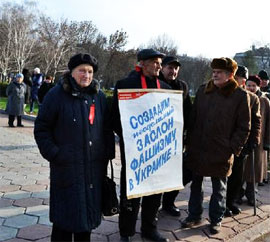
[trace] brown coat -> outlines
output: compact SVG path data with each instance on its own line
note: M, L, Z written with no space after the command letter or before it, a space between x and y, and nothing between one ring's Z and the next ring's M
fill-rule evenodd
M260 101L257 95L249 91L247 91L249 95L250 99L251 118L251 129L250 134L248 140L248 144L253 145L251 144L256 144L257 146L260 142L261 134L261 116L260 105Z
M195 174L203 176L220 177L225 177L230 175L233 162L233 154L238 156L247 140L250 130L250 118L249 97L246 91L239 87L236 81L232 79L227 82L225 86L219 89L214 84L212 80L209 81L207 85L202 85L197 92L191 117L190 127L188 137L188 145L187 150L188 154L187 163L187 167L191 169Z
M260 91L256 94L258 94L260 102L261 121L261 125L260 142L258 146L255 150L255 182L261 182L266 178L267 168L267 156L266 152L263 147L268 148L270 147L270 103L266 96L261 92ZM244 180L248 182L253 182L251 156L249 156L246 165L244 177Z

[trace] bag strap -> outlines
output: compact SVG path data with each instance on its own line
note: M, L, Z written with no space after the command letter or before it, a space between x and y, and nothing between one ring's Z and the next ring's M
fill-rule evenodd
M114 176L113 165L111 158L109 161L110 162L111 172L111 179L114 180Z

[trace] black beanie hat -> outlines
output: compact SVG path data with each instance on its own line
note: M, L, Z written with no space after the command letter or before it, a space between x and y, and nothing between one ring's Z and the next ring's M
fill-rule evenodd
M258 75L262 80L269 80L269 78L267 72L265 70L261 70Z
M260 82L261 82L260 78L256 75L252 75L251 77L250 75L246 81L247 83L247 81L251 81L255 83L256 83L257 86L260 86Z
M91 56L93 55L79 53L71 57L68 63L68 67L70 71L70 73L73 69L82 64L88 64L92 66L95 73L98 69L98 62L95 57Z
M235 75L236 76L238 76L243 78L248 79L248 71L247 67L240 65L239 64Z

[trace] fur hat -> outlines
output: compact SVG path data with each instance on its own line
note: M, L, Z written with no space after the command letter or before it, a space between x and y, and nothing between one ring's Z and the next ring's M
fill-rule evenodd
M236 74L235 73L237 69L237 62L230 58L226 57L221 57L223 58L214 58L211 63L211 68L214 69L221 69L226 70L234 74Z
M259 77L256 75L252 75L250 76L249 76L247 80L246 81L246 82L249 81L255 82L257 85L258 86L260 86L261 81Z
M265 70L261 70L258 75L262 80L269 80L269 78L268 74Z
M248 79L248 71L247 67L240 65L239 65L236 72L235 76L238 76L243 78Z
M138 61L145 60L157 57L162 58L164 58L165 55L162 53L153 49L144 49L140 51L139 51L137 55L137 59Z
M80 53L71 57L68 63L68 67L71 73L73 69L82 64L88 64L92 66L95 73L98 69L98 60L97 62L96 58L89 54L84 54Z

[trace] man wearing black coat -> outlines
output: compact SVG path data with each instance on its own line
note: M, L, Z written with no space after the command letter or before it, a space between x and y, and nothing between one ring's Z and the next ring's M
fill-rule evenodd
M181 64L178 58L174 56L167 56L163 59L162 64L162 69L160 73L159 79L163 80L165 82L174 90L182 90L183 92L183 106L184 128L184 134L186 133L189 114L191 110L192 106L192 104L191 99L188 92L188 87L187 83L177 78L181 67ZM174 191L164 193L162 203L162 209L172 216L180 216L180 211L174 204L174 202L179 192L178 190ZM185 143L185 139L184 142L182 143Z
M106 170L108 158L114 158L114 136L108 125L108 111L105 94L99 89L99 83L93 79L93 73L97 71L98 65L97 60L89 54L77 54L71 58L68 64L69 70L63 77L61 81L46 95L35 122L34 135L39 149L42 156L50 162L50 220L53 224L51 241L72 241L74 235L74 241L90 241L90 236L91 230L97 228L101 222L101 189L102 183Z
M41 86L38 90L38 98L41 105L42 103L44 98L48 91L54 86L53 81L52 83L53 77L51 76L46 76L45 79L41 85Z
M140 202L140 198L136 198L127 200L126 191L126 166L123 137L119 111L117 89L131 89L154 88L170 89L170 87L165 83L157 78L161 69L161 64L164 54L161 53L152 49L143 49L138 53L137 57L139 64L134 71L131 72L127 78L118 81L115 86L114 93L114 97L112 107L112 122L114 130L120 138L120 145L122 169L121 170L120 204L119 225L121 241L130 241L130 237L134 235L135 233L136 222L139 210ZM154 241L169 241L161 235L157 230L157 220L156 216L160 205L161 194L157 194L153 195L142 197L141 226L142 237Z

